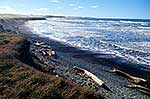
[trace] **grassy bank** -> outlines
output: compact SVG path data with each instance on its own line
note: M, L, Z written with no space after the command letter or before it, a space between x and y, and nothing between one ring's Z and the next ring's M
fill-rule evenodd
M26 15L12 14L0 14L0 19L14 19L19 18L17 19L22 18L34 18L43 17L39 15L40 16L36 15L37 16L31 15Z
M100 95L94 93L94 91L83 88L77 85L72 82L67 81L63 78L59 77L57 77L54 75L45 73L34 68L36 65L40 66L35 63L33 58L28 49L29 49L29 42L27 41L23 38L13 33L0 33L0 99L6 98L15 99L65 99L95 99L104 98Z

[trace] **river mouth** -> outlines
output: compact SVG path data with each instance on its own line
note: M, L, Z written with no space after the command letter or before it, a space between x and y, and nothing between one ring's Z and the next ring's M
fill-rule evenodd
M118 20L104 20L98 19L100 20L91 19L73 18L48 18L47 20L39 21L30 21L26 23L26 26L29 27L34 34L37 34L43 37L51 39L55 41L60 42L71 47L67 47L61 50L63 51L76 53L74 52L76 51L71 48L75 48L80 49L79 55L75 55L75 57L87 57L98 61L99 60L109 61L114 66L125 68L123 69L127 71L131 69L132 69L134 75L135 74L141 72L140 74L142 74L142 72L150 73L150 52L149 54L150 46L150 22L146 21L138 20L138 23L134 20L122 20L124 21Z

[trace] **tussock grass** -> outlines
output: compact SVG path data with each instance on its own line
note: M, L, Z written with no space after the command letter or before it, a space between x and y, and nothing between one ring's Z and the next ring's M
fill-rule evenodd
M2 32L1 34L0 32L0 40L1 42L6 40L7 41L9 42L7 43L11 42L15 42L21 40L23 38L16 36L16 34L15 33L11 33L7 32L9 33Z

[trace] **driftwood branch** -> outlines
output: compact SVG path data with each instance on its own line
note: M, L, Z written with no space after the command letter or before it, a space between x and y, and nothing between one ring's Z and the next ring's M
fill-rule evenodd
M147 79L139 78L139 77L135 77L128 74L120 70L118 70L119 69L113 68L112 72L113 72L119 75L121 75L126 77L128 78L131 80L135 83L134 85L127 85L126 87L128 87L128 88L140 89L143 90L142 92L146 94L150 94L150 80L149 79L146 80ZM136 84L136 85L135 84Z
M128 85L125 87L132 88L140 89L150 92L150 89L140 85Z
M115 68L114 67L112 72L116 73L116 74L124 76L128 78L134 82L135 83L146 82L146 80L142 78L132 76L122 71Z

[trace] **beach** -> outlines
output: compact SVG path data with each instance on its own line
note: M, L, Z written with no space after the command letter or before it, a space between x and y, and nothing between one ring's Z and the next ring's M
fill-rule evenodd
M4 27L5 30L9 31L13 31L17 33L19 35L25 37L28 41L32 42L35 41L39 42L43 42L48 46L49 46L55 51L56 55L55 59L49 60L49 61L48 65L53 66L55 70L56 73L70 81L72 81L76 83L81 86L93 89L97 91L97 93L102 93L108 99L149 99L149 95L144 94L138 90L134 89L128 88L125 86L132 84L129 79L122 76L117 75L114 73L107 72L111 71L113 67L119 68L119 69L132 75L138 77L140 77L148 79L150 74L150 72L144 72L143 74L143 71L133 67L131 66L135 64L118 64L113 61L109 59L104 58L100 58L94 57L100 54L98 53L94 53L88 50L85 50L68 45L67 45L63 42L61 42L41 36L42 35L34 34L30 29L30 28L25 25L26 22L32 20L46 20L43 18L39 18L23 19L19 18L17 19L10 19L0 20L0 24ZM82 68L94 74L100 79L105 82L105 84L112 90L110 91L109 91L102 87L97 85L92 82L92 83L87 79L82 78L82 76L75 74L72 70L74 66Z

